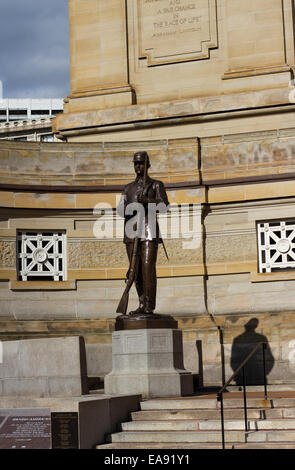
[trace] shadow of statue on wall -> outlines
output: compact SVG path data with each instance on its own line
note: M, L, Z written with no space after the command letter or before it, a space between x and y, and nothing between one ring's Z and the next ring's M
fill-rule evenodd
M245 332L235 338L232 345L230 365L233 371L237 370L241 364L251 352L257 343L262 342L266 343L265 356L265 366L266 378L272 369L275 361L270 348L267 337L254 331L260 322L257 318L252 318L244 325L245 329ZM245 367L245 379L246 385L263 385L264 383L263 354L262 345L250 359ZM242 369L234 379L237 385L243 385L243 380Z

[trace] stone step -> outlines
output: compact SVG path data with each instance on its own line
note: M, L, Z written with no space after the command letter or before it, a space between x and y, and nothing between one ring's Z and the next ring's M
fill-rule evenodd
M208 443L221 443L221 432L183 431L151 431L125 431L117 433L111 435L111 442L114 443L122 442L139 443L144 443L148 442L159 443L163 442L170 443L184 443L182 442L191 443L197 442ZM245 442L245 433L242 431L227 431L225 434L225 439L227 443L238 442Z
M118 442L114 443L104 444L96 446L96 449L100 450L109 449L170 449L221 449L221 444L215 443L208 444L202 443L174 443L168 442L170 443L161 442L159 443L153 442L137 443L125 442ZM231 449L232 445L231 444L225 447Z
M288 384L268 384L267 386L267 390L268 392L275 391L295 391L295 383L292 383ZM247 392L259 392L263 391L264 387L263 385L256 385L258 386L253 385L249 385L248 387L247 385ZM232 385L231 385L227 387L228 392L234 392L241 391L243 390L242 386Z
M209 431L137 431L124 431L111 435L111 442L114 443L122 442L129 443L164 443L184 443L221 443L221 432ZM225 431L225 440L227 444L232 443L250 443L281 442L295 445L295 431L275 431L266 431L250 431L246 433L243 431Z
M269 442L265 442L263 443L249 443L241 444L239 443L231 445L228 448L226 445L226 448L237 449L247 449L251 450L256 449L271 449L269 450L276 449L295 449L295 443L285 443L283 442L279 443Z
M282 442L294 445L295 439L295 429L294 431L290 430L286 431L278 430L279 431L273 430L269 431L265 430L266 431L254 431L247 433L247 442Z
M175 399L154 399L141 402L141 411L150 410L168 410L175 409L173 410L194 409L220 409L220 404L216 398L211 398L189 397L191 398ZM280 398L278 397L266 400L262 398L251 398L247 397L247 408L270 408L295 407L295 398ZM243 408L244 405L243 398L226 398L224 401L224 408Z
M289 419L279 419L267 420L261 419L263 420L256 420L248 421L248 431L273 430L295 430L295 420ZM210 420L206 421L199 421L199 430L210 430L214 431L219 430L221 431L221 420ZM242 420L226 420L224 423L225 430L245 430L245 422Z
M270 407L274 409L287 408L295 408L295 398L272 398L268 400L247 398L247 407L251 409L251 408L255 408L259 407L259 402L261 405L261 409ZM239 408L241 405L243 408L243 400L235 399L228 399L224 401L224 408ZM220 403L219 406L220 408Z
M121 424L122 431L148 431L152 432L157 431L212 431L221 431L221 420L197 420L189 419L187 420L178 420L136 421L126 422ZM248 421L248 430L252 431L259 430L295 430L295 420L289 419L277 419L275 420L258 420ZM224 425L225 430L245 430L245 424L244 420L225 420Z
M137 443L125 442L118 442L114 443L104 444L96 446L96 450L115 449L184 449L222 449L221 443L175 443L167 442L169 443L162 442L158 443L154 442ZM226 444L224 448L228 449L295 449L295 443L269 443L266 442L262 443L236 443Z
M155 399L143 401L140 404L142 411L147 410L168 410L175 409L179 410L184 409L217 409L217 402L216 398L201 399L197 397L196 398L178 399Z
M199 430L199 422L196 420L172 420L170 421L166 420L162 421L158 420L156 421L136 421L126 422L121 424L121 429L124 431L195 431Z
M209 410L201 409L189 409L187 410L151 410L132 412L131 417L133 421L154 420L169 420L202 419L220 419L220 409L207 409ZM285 417L290 418L295 417L295 408L285 409L273 409L269 408L264 410L256 409L248 409L247 411L248 419L261 419L280 418ZM243 419L244 415L243 409L226 409L224 413L225 419Z
M295 408L282 408L282 413L283 417L288 418L295 418Z
M155 410L159 409L163 410L178 409L178 410L185 409L217 409L220 407L220 403L218 403L216 398L201 399L199 398L191 398L187 399L169 399L171 400L159 399L149 400L141 402L141 410ZM247 399L247 406L253 408L264 408L271 407L270 399L266 401L259 398L252 399ZM243 399L237 398L232 399L228 399L224 400L224 408L239 408L243 407ZM294 406L294 400L293 403Z
M250 421L250 429L253 430L295 430L295 419L286 418L284 419L260 420L258 420Z
M138 421L122 423L121 427L123 431L134 431L138 432L143 431L153 432L162 431L186 431L217 430L221 430L221 422L217 420L204 421L192 420L166 420L162 421L158 420L156 421ZM225 430L245 430L245 425L244 421L240 420L233 421L225 421ZM253 430L255 429L253 423Z
M221 433L220 404L217 400L215 395L198 396L174 398L158 398L141 401L141 411L131 413L132 421L121 424L121 432L111 434L109 443L96 447L101 449L220 449L222 437ZM244 403L242 394L236 392L224 394L225 440L227 449L295 449L295 395L291 392L272 392L268 400L264 400L263 393L252 392L247 397L247 417L249 429L245 433L244 426Z

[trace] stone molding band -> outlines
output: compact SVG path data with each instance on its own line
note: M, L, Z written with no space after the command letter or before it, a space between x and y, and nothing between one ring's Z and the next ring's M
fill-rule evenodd
M170 183L165 183L165 187L169 190L194 189L201 189L213 187L228 186L239 184L261 184L273 181L291 181L295 179L295 173L287 173L285 174L277 174L245 177L241 178L234 178L215 180L199 183L195 181L189 181ZM104 185L83 186L79 185L69 186L53 185L55 186L39 185L4 184L0 184L0 191L7 191L38 192L43 192L47 193L51 192L58 193L62 192L69 193L114 193L121 192L125 185L110 185L102 186Z

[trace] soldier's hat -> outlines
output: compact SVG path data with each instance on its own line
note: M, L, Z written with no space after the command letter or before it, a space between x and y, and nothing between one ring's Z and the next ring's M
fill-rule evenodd
M147 152L145 151L139 151L135 153L134 152L133 161L134 162L145 162L145 159L147 162L147 168L151 167L149 157Z

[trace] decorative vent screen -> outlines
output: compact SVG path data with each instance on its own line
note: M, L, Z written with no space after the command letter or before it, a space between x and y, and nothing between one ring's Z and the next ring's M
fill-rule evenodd
M259 259L259 272L274 272L282 270L295 269L295 221L276 221L272 222L258 223L258 237Z
M66 249L65 251L66 237L65 232L57 231L19 231L17 234L17 251L18 273L18 279L22 281L32 281L36 280L51 281L61 281L66 280Z

